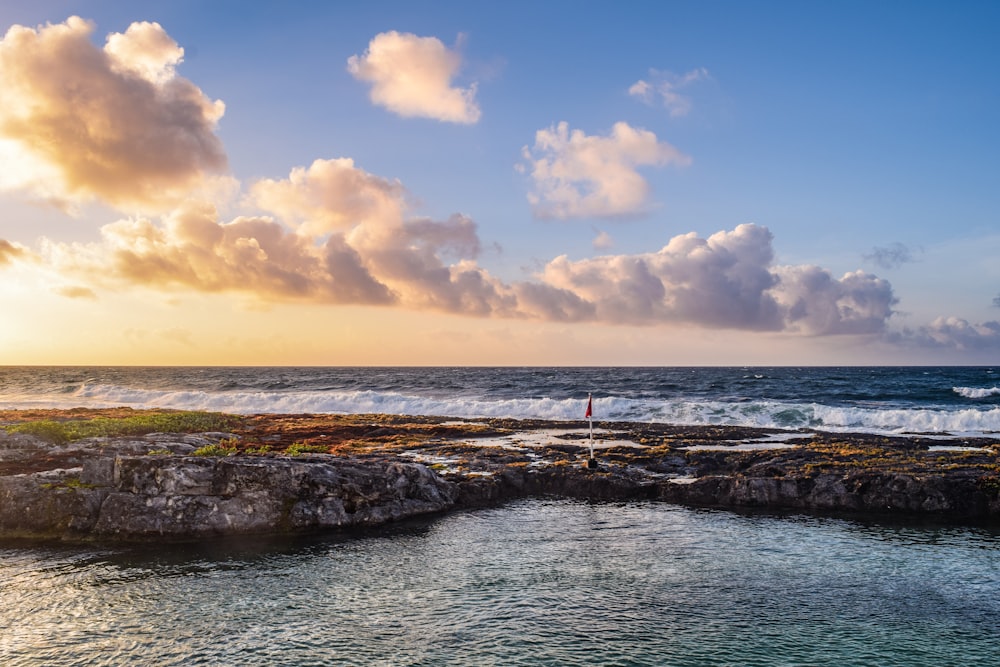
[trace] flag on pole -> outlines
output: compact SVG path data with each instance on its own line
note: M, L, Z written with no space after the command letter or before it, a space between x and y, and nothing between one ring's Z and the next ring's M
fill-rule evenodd
M585 417L588 421L589 429L589 443L590 455L587 464L587 469L594 469L597 467L597 463L594 457L593 422L592 417L592 394L588 393L588 402L586 410Z

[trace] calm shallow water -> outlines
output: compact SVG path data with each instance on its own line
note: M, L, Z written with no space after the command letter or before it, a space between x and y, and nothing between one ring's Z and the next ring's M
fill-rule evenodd
M534 500L347 536L277 541L212 542L185 546L113 549L12 546L0 547L0 665L28 665L874 665L1000 664L1000 532L981 528L872 525L828 518L749 516L651 503L605 504Z

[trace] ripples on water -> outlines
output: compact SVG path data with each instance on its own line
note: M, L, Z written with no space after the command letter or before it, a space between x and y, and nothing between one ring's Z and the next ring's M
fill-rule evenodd
M32 665L891 665L1000 664L1000 534L982 528L874 526L834 519L740 515L650 503L602 504L535 500L347 536L288 541L226 541L174 547L97 549L9 546L0 549L0 665Z
M874 433L945 433L991 437L1000 434L1000 388L993 368L955 367L615 368L413 368L123 367L0 367L0 409L122 406L220 411L241 414L270 413L375 413L467 417L503 417L558 420L580 420L588 393L593 393L595 420L860 431Z

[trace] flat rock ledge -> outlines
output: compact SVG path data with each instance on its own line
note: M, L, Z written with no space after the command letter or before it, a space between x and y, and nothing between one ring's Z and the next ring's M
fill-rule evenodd
M120 540L183 539L230 535L292 533L364 525L374 525L449 508L455 504L455 488L422 465L412 463L335 460L328 461L231 457L118 456L114 458L96 457L85 460L82 467L0 477L0 535L11 537Z
M709 475L684 484L672 483L660 486L659 500L694 506L732 508L797 510L827 513L929 517L957 521L987 521L1000 519L1000 500L996 483L983 483L983 479L964 475L930 475L885 471L863 471L844 474L819 474L807 476L786 476Z
M118 541L189 540L215 536L299 533L354 526L375 525L453 507L457 489L423 465L398 460L358 461L330 456L284 457L226 456L192 456L195 449L233 437L225 433L189 434L156 434L139 438L95 438L64 446L52 445L33 436L0 433L0 462L19 473L0 475L0 537L40 539Z
M288 535L379 524L456 509L493 505L525 497L554 496L600 501L646 499L696 506L923 517L962 522L1000 521L1000 450L992 446L951 454L933 452L914 439L880 444L880 452L898 451L911 468L836 464L821 435L811 434L791 449L768 451L697 451L689 432L683 440L673 433L631 434L663 439L657 446L614 443L599 452L599 468L587 469L583 443L561 440L521 451L451 438L429 440L415 449L375 448L354 456L341 454L194 456L196 448L234 440L233 433L155 434L138 438L93 439L57 446L29 435L0 432L0 537L72 541L180 541L239 535ZM433 456L462 463L455 468L429 462Z

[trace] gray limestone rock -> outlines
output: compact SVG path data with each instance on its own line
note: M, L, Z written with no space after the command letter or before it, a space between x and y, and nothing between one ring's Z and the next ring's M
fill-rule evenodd
M88 458L82 467L0 477L0 534L8 536L78 539L142 540L155 538L186 539L211 536L298 532L366 524L375 524L442 510L454 504L455 488L420 464L391 462L358 462L330 457L313 457L306 461L289 458L234 457L122 456Z

